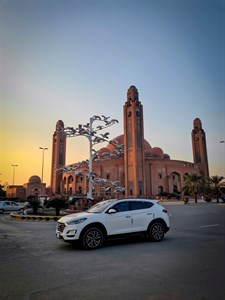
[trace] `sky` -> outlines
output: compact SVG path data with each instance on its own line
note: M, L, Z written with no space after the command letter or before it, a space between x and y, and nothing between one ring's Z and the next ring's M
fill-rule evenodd
M123 106L126 101L127 90L132 85L136 86L144 111L144 128L145 138L152 147L159 147L173 159L193 162L191 135L194 118L200 118L206 135L210 175L225 176L225 143L219 143L225 140L225 2L221 0L81 0L0 0L0 168L0 177L1 183L13 184L20 185L27 183L32 175L42 176L42 165L43 151L38 147L46 147L44 154L44 172L43 181L50 185L52 145L52 137L58 120L63 120L65 126L76 127L80 124L86 124L92 115L105 115L116 119L120 122L109 128L109 140L123 133ZM83 137L67 138L67 147L66 164L73 163L89 158L88 140Z

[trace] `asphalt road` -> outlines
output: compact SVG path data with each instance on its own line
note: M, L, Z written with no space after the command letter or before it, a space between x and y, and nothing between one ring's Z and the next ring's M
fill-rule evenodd
M165 205L171 214L171 228L161 243L152 243L142 239L135 239L123 241L109 242L104 248L93 251L86 251L74 246L58 241L55 237L55 229L56 223L19 221L11 220L9 214L0 215L0 299L14 300L49 300L53 299L78 300L125 299L134 300L162 300L166 299L173 300L196 300L219 300L225 299L225 206L212 203L200 203L188 205Z

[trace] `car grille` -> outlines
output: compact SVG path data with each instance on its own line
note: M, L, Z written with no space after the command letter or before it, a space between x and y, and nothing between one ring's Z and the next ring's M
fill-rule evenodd
M58 222L57 228L59 232L63 232L64 228L65 228L65 224L63 223Z

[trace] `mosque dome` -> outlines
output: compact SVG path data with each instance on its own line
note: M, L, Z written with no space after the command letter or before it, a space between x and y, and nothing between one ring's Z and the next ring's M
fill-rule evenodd
M159 158L164 158L164 154L162 149L158 147L155 147L151 149L151 152L152 156Z
M116 141L118 144L119 145L124 144L124 134L123 134L121 135L120 135L113 139L112 141ZM111 153L114 149L115 151L115 147L114 145L109 143L107 146L108 149Z
M170 159L170 156L168 154L164 154L164 158L166 159Z
M34 184L40 184L41 182L41 178L39 176L35 175L33 177L32 175L29 179L29 183Z
M111 141L117 141L117 142L119 145L124 144L124 134L122 134L118 136ZM145 139L144 142L144 149L145 151L150 149L152 148L150 144ZM109 143L107 146L108 150L109 148L109 151L113 152L111 151L115 150L115 146L114 145Z
M151 151L151 149L148 149L144 150L144 153L145 157L151 157L152 156Z
M144 151L146 151L152 149L152 148L148 141L144 140Z
M101 158L102 154L105 153L110 153L110 150L106 147L101 148L98 152L98 157Z

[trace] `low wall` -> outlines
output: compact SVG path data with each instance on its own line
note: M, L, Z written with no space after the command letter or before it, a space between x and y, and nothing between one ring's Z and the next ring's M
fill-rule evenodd
M45 221L52 222L56 222L63 216L46 216L30 215L26 215L20 214L13 212L10 214L11 219L23 221Z

